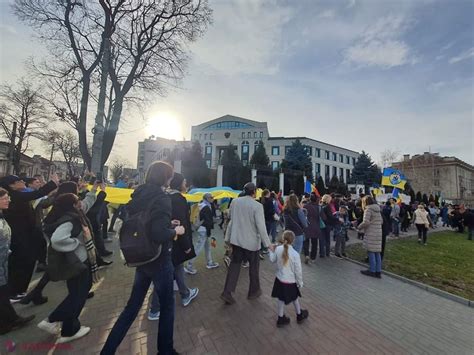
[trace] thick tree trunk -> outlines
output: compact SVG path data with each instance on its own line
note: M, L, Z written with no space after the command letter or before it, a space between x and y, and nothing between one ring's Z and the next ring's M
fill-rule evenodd
M79 148L84 162L89 169L91 169L91 156L88 150L87 141L87 129L86 125L87 121L87 113L89 96L90 86L90 77L84 75L82 81L83 85L82 90L81 104L80 108L79 119L77 126L78 135L79 143Z
M104 50L102 62L99 97L98 102L98 107L95 121L93 141L92 152L91 171L95 173L102 172L104 164L102 161L102 149L104 137L104 127L105 107L107 84L109 67L110 57L110 38L104 38Z
M101 166L104 166L108 159L112 150L116 136L118 130L122 112L123 108L124 96L120 95L116 97L116 98L112 115L110 123L104 133L102 151L102 159Z

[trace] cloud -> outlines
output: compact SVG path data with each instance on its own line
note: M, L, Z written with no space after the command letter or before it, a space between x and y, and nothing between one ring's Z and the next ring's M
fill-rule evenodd
M457 56L451 58L449 61L450 64L454 64L461 61L474 57L474 47L471 48L463 52Z
M248 74L264 74L268 75L275 74L279 68L279 59L282 55L283 48L281 41L283 26L291 19L292 13L290 8L279 4L276 0L241 0L233 2L216 2L212 5L214 12L214 24L200 41L192 48L195 55L195 59L198 64L202 64L213 70L227 75Z
M377 66L386 68L390 68L407 64L413 64L417 62L417 58L413 54L411 48L401 38L411 24L406 18L400 15L396 16L391 15L380 19L374 24L366 28L363 34L355 41L357 42L345 50L344 55L346 63L353 63L362 66Z
M335 11L330 9L326 10L325 10L318 15L318 18L327 19L331 19L335 17Z
M0 24L0 32L2 35L5 34L15 36L18 34L17 30L12 26L7 25L3 24Z
M349 0L348 4L347 4L346 8L349 9L355 6L356 2L356 0Z

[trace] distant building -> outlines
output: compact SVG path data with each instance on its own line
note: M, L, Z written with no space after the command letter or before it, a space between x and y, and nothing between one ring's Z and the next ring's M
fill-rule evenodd
M215 169L226 148L231 144L235 146L236 152L244 165L248 165L253 154L260 143L264 145L272 167L275 170L279 169L287 151L295 140L299 139L309 150L313 166L313 174L316 178L321 176L327 181L336 176L347 183L354 165L359 156L358 152L305 137L270 137L267 122L260 122L230 115L226 115L199 125L191 127L191 140L199 142L203 151L203 155L209 168ZM185 141L179 142L160 138L148 139L139 143L138 162L138 170L143 173L151 162L167 154L171 155L174 150L179 152L186 146L191 146L191 141Z
M402 171L409 181L415 192L419 191L423 193L441 196L442 200L449 200L455 202L466 202L472 205L474 202L474 166L471 165L455 157L442 157L437 153L431 153L425 152L424 154L411 156L406 154L401 162L396 162L391 165Z

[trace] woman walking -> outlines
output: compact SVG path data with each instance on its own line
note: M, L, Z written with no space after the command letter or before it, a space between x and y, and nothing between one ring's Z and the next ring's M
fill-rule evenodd
M320 257L324 259L324 256L329 257L330 253L331 240L330 235L331 232L338 222L337 218L334 217L331 205L332 197L326 193L322 198L322 206L321 211L322 217L326 225L324 229L322 230L323 236L320 240Z
M3 215L3 211L9 208L10 199L7 190L0 188L0 336L13 330L24 326L30 322L36 316L32 315L25 317L19 316L11 304L9 297L8 286L8 257L10 253L11 230Z
M185 228L185 234L173 242L172 253L172 259L174 267L174 278L177 284L181 298L181 303L183 307L188 306L194 298L196 298L199 292L199 288L188 288L185 281L185 276L183 263L188 260L192 259L195 255L192 239L192 231L190 219L190 213L188 204L183 194L187 191L186 182L182 174L174 173L174 176L170 183L170 189L168 193L171 199L172 211L171 219L179 221L181 226ZM157 293L153 291L151 306L148 317L149 320L158 320L160 316L160 308L159 299Z
M283 215L285 224L285 229L292 231L295 235L295 239L293 244L293 248L300 254L302 251L304 239L304 229L308 227L307 219L304 212L299 203L298 198L295 194L290 194L286 202Z
M318 239L320 239L322 235L321 228L322 227L320 217L320 208L319 204L320 200L317 194L311 193L310 200L304 207L306 209L307 213L308 226L305 231L305 239L303 245L304 254L305 258L305 263L314 262L316 258L318 247Z
M145 183L137 188L132 195L132 199L127 206L127 210L130 215L150 209L150 237L158 244L162 246L160 256L151 262L136 268L135 279L128 302L111 331L101 352L102 355L114 354L137 316L152 281L160 302L160 316L158 330L157 347L159 354L172 354L177 353L173 348L174 306L173 283L174 269L171 254L172 241L185 233L184 226L173 226L171 222L172 209L170 196L164 192L173 177L173 167L166 162L158 161L151 164L146 174Z
M56 343L66 343L89 334L90 328L82 326L78 318L85 304L92 282L98 282L96 258L96 253L92 238L90 223L80 214L81 203L75 194L68 193L57 197L50 212L44 221L44 231L51 243L51 248L60 254L67 252L68 256L60 259L63 264L56 265L56 269L65 274L58 279L66 280L68 295L47 318L38 324L39 328L51 334L56 334L61 330L61 336ZM51 277L51 252L48 257L50 272ZM78 263L70 264L71 258L79 261ZM74 266L74 273L70 275L71 270Z
M382 226L383 222L380 208L371 196L365 196L362 201L364 212L363 222L358 226L358 230L364 231L364 246L367 250L368 254L370 267L369 270L361 270L360 272L365 275L374 277L381 278L381 273L382 263L381 259L382 243Z
M276 222L275 215L276 213L275 204L271 194L269 190L265 189L262 193L261 203L262 203L264 210L265 222L267 233L271 239L272 243L275 243L276 235Z
M429 213L426 211L424 203L420 203L414 214L414 222L418 231L418 243L423 243L426 247L427 243L427 232L430 225L429 218Z

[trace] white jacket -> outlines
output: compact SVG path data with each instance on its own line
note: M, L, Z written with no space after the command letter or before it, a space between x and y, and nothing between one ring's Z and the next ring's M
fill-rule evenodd
M301 261L300 256L297 251L295 251L291 245L288 248L289 259L286 265L283 264L283 260L282 256L285 246L281 245L275 248L275 252L270 251L270 262L277 262L277 269L276 276L281 282L286 283L297 283L298 287L303 287L303 282Z
M430 224L428 218L428 212L424 209L417 208L414 213L415 217L415 224L423 224L428 228Z

